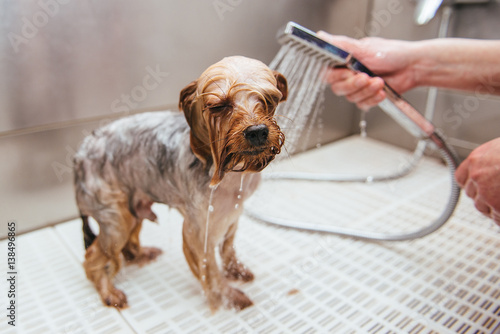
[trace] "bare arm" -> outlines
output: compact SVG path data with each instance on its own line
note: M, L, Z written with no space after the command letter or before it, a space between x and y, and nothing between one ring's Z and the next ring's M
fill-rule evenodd
M471 91L478 91L482 94L493 94L500 95L500 41L494 40L478 40L468 39L449 38L445 39L437 39L415 42L413 70L415 74L415 82L417 86L433 86L452 89Z
M480 40L449 38L445 39L435 39L412 42L371 37L358 40L342 36L335 36L322 32L318 32L321 37L350 52L397 91L401 93L418 86L434 86L443 88L472 91L483 95L500 94L500 41L494 40ZM382 90L383 84L379 78L371 78L364 74L355 74L348 70L342 69L335 69L330 71L328 79L334 93L345 96L350 101L358 104L359 108L366 109L379 103L385 96Z

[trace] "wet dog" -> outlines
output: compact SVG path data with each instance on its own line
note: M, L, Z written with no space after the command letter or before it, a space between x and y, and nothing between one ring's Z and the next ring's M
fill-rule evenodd
M122 257L129 263L142 264L153 260L161 253L160 249L140 246L139 235L144 218L155 222L156 216L150 208L154 202L164 203L178 210L183 216L183 251L192 273L200 282L210 307L214 311L222 306L239 310L252 305L252 301L242 292L229 284L230 280L252 281L253 273L237 260L233 243L245 199L253 193L261 179L259 173L279 154L284 142L284 136L276 122L274 115L277 105L287 98L287 83L284 77L257 60L237 56L226 58L208 68L198 79L181 90L179 106L183 112L156 112L139 114L119 120L97 130L85 139L74 159L76 200L82 218L86 251L84 265L87 277L95 286L105 304L121 308L127 307L127 296L113 285L112 280L121 267ZM92 217L99 223L99 235L95 235L89 227L88 217ZM219 256L222 269L217 262Z

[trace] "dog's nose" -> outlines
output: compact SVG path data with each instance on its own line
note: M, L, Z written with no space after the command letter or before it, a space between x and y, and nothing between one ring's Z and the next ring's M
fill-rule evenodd
M259 125L254 125L250 126L244 130L244 136L249 143L254 146L260 146L265 144L267 140L269 134L269 130L267 126L263 124L257 124Z

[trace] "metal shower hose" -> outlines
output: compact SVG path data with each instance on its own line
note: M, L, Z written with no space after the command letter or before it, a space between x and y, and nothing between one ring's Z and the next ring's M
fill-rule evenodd
M460 189L454 179L454 173L458 164L458 160L453 151L438 133L433 134L437 137L432 140L443 143L439 149L440 155L445 161L450 171L451 179L451 188L449 198L446 207L439 217L429 225L414 232L395 234L389 234L364 231L334 226L327 226L304 221L298 221L269 216L247 208L245 211L247 215L260 221L270 224L307 231L329 233L344 236L353 237L359 239L385 241L398 241L409 240L425 236L435 231L445 224L452 214L458 202L460 194ZM341 182L377 182L393 180L408 174L413 168L420 158L425 145L420 144L424 141L420 141L412 160L405 169L398 173L390 175L366 176L347 178L331 174L297 173L292 173L270 174L268 179L279 180L301 180L318 181Z

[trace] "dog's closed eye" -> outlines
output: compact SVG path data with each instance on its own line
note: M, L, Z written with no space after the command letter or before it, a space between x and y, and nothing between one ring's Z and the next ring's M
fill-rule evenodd
M232 111L233 107L232 105L227 103L222 103L224 104L218 104L207 106L211 113L219 113L228 112Z

